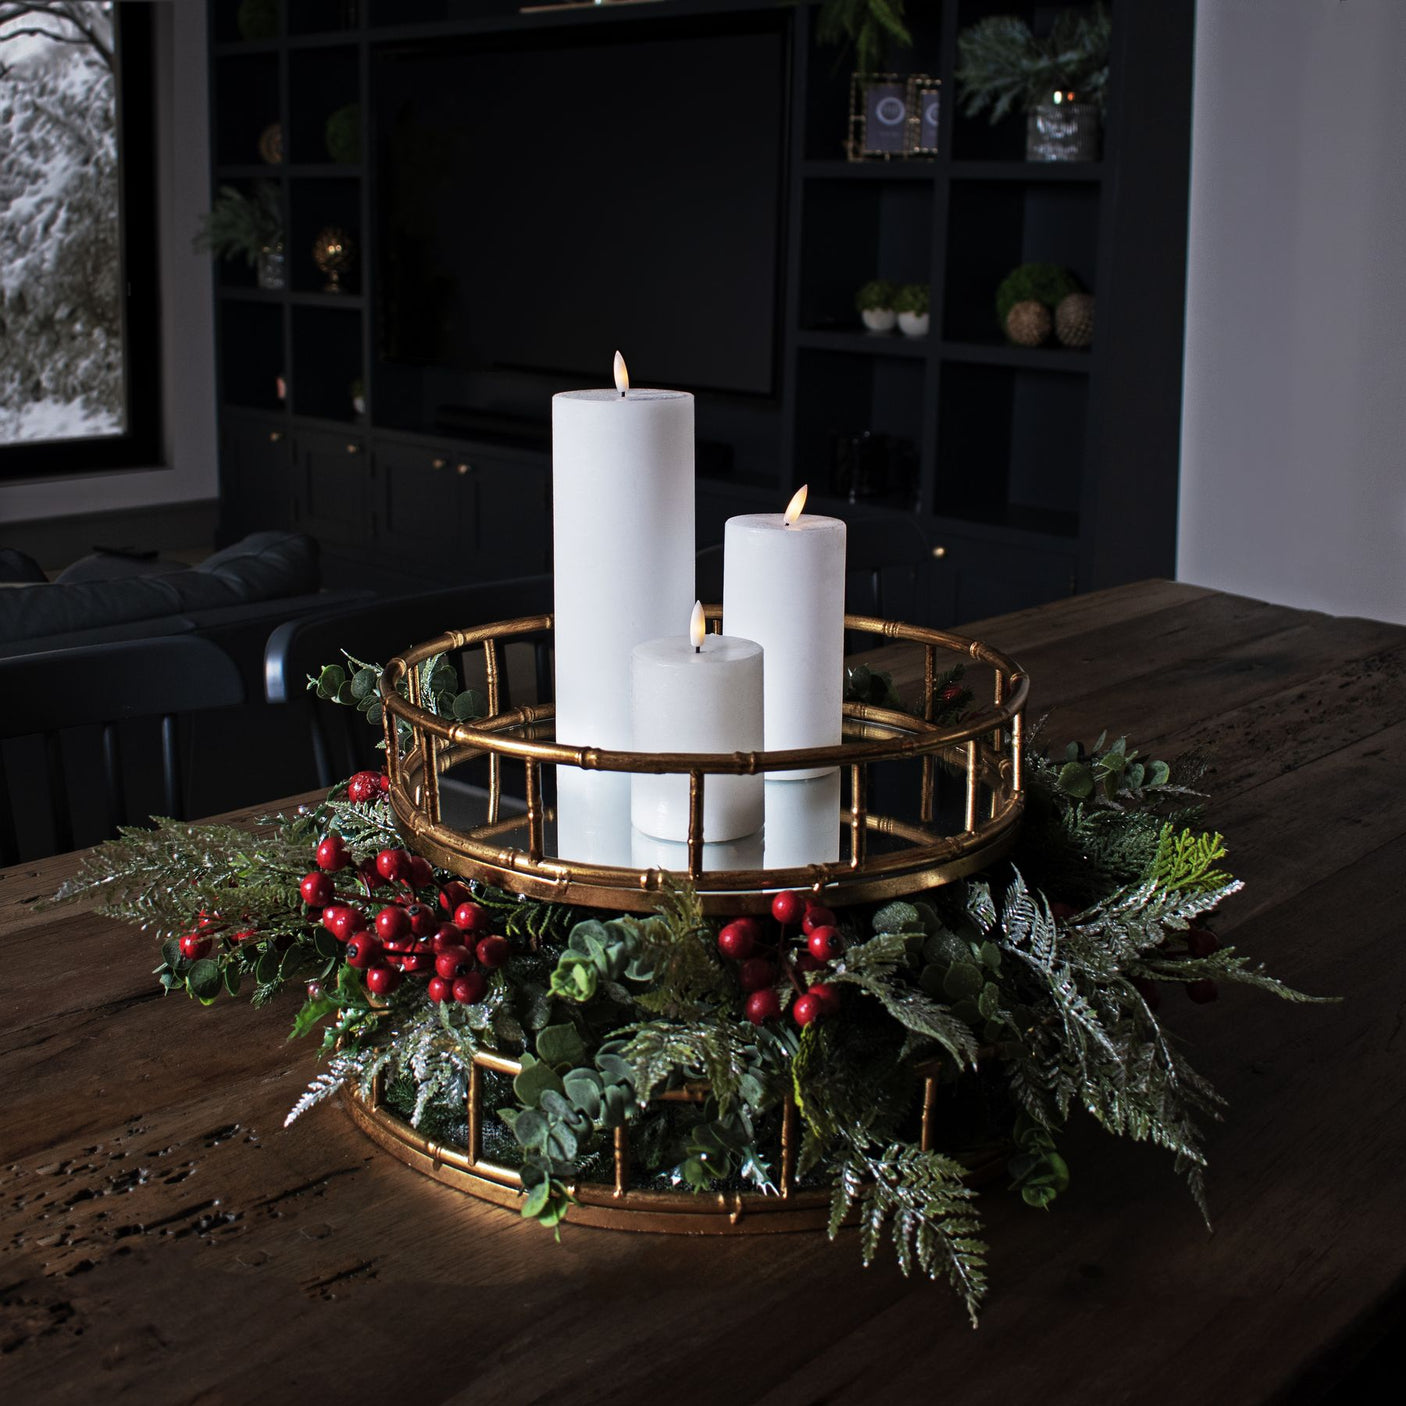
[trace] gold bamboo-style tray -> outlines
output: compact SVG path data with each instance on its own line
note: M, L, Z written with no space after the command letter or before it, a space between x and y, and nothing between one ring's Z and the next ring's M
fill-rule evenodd
M796 1185L796 1160L800 1132L795 1102L789 1095L783 1105L777 1192L745 1191L694 1192L687 1189L645 1189L632 1186L628 1127L613 1131L612 1179L608 1182L579 1181L568 1188L575 1202L567 1217L571 1223L606 1229L678 1234L758 1234L822 1229L830 1217L831 1191L801 1188ZM379 1081L368 1100L350 1088L344 1101L353 1122L377 1144L410 1167L449 1187L507 1209L519 1209L525 1197L519 1172L483 1157L484 1069L515 1077L523 1066L517 1061L482 1050L473 1056L467 1096L468 1146L437 1143L384 1106ZM922 1073L920 1148L931 1151L937 1126L938 1069L935 1063ZM1002 1170L1009 1148L992 1144L962 1157L971 1184L987 1183ZM658 1095L656 1101L702 1103L708 1096L707 1084L693 1084Z
M504 708L502 650L509 644L551 631L552 615L542 614L447 633L392 658L381 680L391 805L408 844L444 868L517 894L614 911L652 911L667 878L684 879L696 889L707 914L763 912L778 888L822 889L829 906L886 900L918 893L987 867L1010 850L1023 812L1022 745L1028 678L1014 661L988 645L938 630L864 616L845 616L846 631L886 644L911 641L926 650L921 716L855 703L844 704L843 741L827 747L727 754L649 753L568 746L543 738L553 725L552 702ZM832 767L848 776L848 797L836 820L844 819L847 851L837 860L788 868L706 869L703 800L708 776ZM545 828L553 817L542 800L544 764L602 773L681 773L689 776L690 808L686 865L676 870L610 865L545 852ZM468 723L438 716L423 705L418 665L438 654L456 655L479 646L483 653L489 715ZM485 823L462 831L444 822L439 779L448 769L481 756L489 759L488 811ZM983 666L991 675L991 699L954 726L934 722L941 666L960 661ZM868 804L870 768L890 761L909 765L918 821L872 812ZM943 828L934 803L938 768L965 778L965 807L960 827ZM523 766L526 816L501 815L503 764ZM713 605L704 612L717 629L722 609Z

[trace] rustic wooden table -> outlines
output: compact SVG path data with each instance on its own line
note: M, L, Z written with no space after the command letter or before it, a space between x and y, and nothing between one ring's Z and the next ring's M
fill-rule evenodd
M80 910L34 911L74 866L69 856L0 872L0 1125L3 1129L0 1243L0 1397L9 1402L475 1401L865 1402L940 1399L961 1404L1316 1401L1390 1323L1406 1261L1406 1115L1398 1061L1406 1056L1406 945L1402 925L1406 807L1406 628L1307 613L1171 583L1147 583L1006 617L972 629L1026 665L1052 743L1114 727L1164 757L1195 741L1216 749L1211 822L1231 837L1233 870L1248 882L1220 926L1295 985L1347 997L1343 1005L1294 1007L1242 990L1167 1016L1232 1106L1209 1140L1215 1236L1209 1238L1165 1155L1085 1129L1068 1142L1073 1186L1047 1214L998 1193L986 1196L993 1290L976 1333L945 1288L903 1278L888 1261L863 1271L852 1233L699 1240L564 1228L561 1245L537 1227L427 1181L377 1151L331 1106L283 1130L284 1115L316 1067L312 1046L286 1043L290 1008L161 999L149 975L155 952L142 934Z

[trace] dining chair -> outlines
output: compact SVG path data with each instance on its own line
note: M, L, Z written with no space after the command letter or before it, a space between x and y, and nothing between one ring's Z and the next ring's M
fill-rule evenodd
M407 596L383 598L304 617L281 625L271 633L265 651L265 697L270 704L287 705L305 718L320 786L326 787L364 767L381 768L375 748L380 736L354 708L321 703L307 684L327 664L344 664L344 653L366 662L383 665L406 648L451 630L552 611L552 578L547 574L467 585ZM550 697L551 681L550 641L545 637L532 642L531 679L538 698ZM505 671L509 696L512 691L517 660L509 659Z
M12 746L10 773L6 768L4 747L0 745L0 865L19 862L22 830L25 852L61 853L75 848L75 797L85 818L98 811L110 837L120 825L142 818L131 813L129 779L141 792L147 790L144 769L123 765L123 741L148 741L131 730L135 720L159 719L163 812L174 819L186 818L180 718L195 712L242 705L246 695L238 668L228 654L210 641L190 634L89 645L0 658L0 742L34 738L39 750ZM102 758L97 774L79 771L77 758L83 750L79 729L98 729ZM47 792L48 843L40 839L37 812Z

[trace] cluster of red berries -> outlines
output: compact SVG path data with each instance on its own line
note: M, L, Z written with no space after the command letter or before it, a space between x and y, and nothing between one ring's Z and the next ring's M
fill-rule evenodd
M354 773L347 783L348 798L354 803L368 803L389 792L389 778L385 773L367 770Z
M221 933L223 922L219 914L200 910L198 914L196 929L178 939L181 957L191 961L199 960L209 955L214 945L215 937ZM237 945L260 936L255 929L223 931L223 936L232 944Z
M779 982L788 979L797 994L789 1007L792 1018L801 1027L839 1011L842 1002L839 987L817 979L805 985L802 977L821 971L843 954L844 945L835 914L813 897L788 891L775 895L770 912L780 931L770 941L764 920L750 915L732 920L720 930L717 941L720 952L738 964L737 974L740 986L747 995L745 1010L748 1019L758 1025L781 1014L781 1000L776 987Z
M505 964L511 952L507 938L491 933L491 916L457 880L436 888L432 866L425 859L400 848L386 848L355 866L343 838L333 833L320 840L316 848L317 869L305 875L300 884L300 897L312 909L321 909L321 924L345 949L346 964L363 972L368 990L381 996L395 992L406 974L429 976L427 993L434 1002L453 1000L468 1005L481 1001L487 990L487 973ZM333 875L353 868L362 893L339 895ZM387 886L396 892L374 913L361 905Z

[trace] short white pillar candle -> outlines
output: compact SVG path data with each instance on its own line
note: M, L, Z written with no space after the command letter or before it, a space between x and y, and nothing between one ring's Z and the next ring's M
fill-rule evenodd
M689 634L647 641L634 647L632 662L632 749L641 752L733 753L761 750L763 735L763 650L749 639L705 634L702 606L695 603ZM760 830L764 817L764 792L762 775L707 774L704 778L704 841L733 840ZM631 779L633 825L646 835L665 840L686 841L689 827L689 774L634 774Z
M806 489L801 488L784 514L749 514L728 519L725 530L723 626L727 634L758 641L765 652L765 748L770 751L837 745L842 737L845 561L846 527L841 519L803 514ZM830 767L767 773L770 780L811 778L825 773Z

